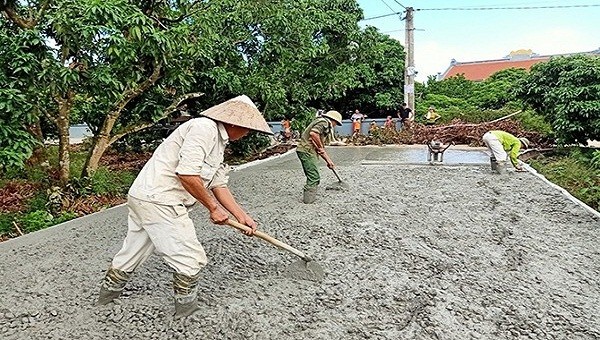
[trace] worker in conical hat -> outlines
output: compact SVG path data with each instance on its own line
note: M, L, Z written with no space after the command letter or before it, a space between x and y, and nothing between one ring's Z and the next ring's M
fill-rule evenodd
M229 141L237 140L247 135L251 130L269 134L273 134L267 123L252 101L246 96L239 96L201 112L201 117L192 119L179 126L160 144L139 174L130 188L128 198L128 231L121 249L115 256L102 282L97 305L107 304L118 298L135 269L145 261L152 252L158 253L173 271L173 283L175 306L174 318L186 317L198 310L197 289L201 269L207 262L205 251L197 238L193 222L187 211L198 201L209 211L210 219L213 223L224 224L231 214L239 222L251 228L247 234L252 236L258 225L239 205L228 188L228 167L223 163L225 147Z
M507 158L509 158L516 171L525 171L519 163L518 158L519 152L521 148L526 149L529 147L530 143L528 139L523 137L519 138L507 132L499 130L492 130L494 131L489 131L483 135L483 142L487 147L490 154L490 160L492 168L495 172L501 174L505 172Z
M332 110L325 113L311 122L305 129L302 134L296 150L297 155L301 162L304 173L307 179L304 188L303 202L308 204L313 203L316 199L317 190L320 182L320 176L318 168L318 156L322 157L330 169L333 169L335 165L325 150L325 144L333 139L333 131L334 127L342 124L342 117L340 113Z

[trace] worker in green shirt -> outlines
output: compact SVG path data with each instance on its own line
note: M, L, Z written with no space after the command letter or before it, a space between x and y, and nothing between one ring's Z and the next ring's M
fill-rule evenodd
M330 169L334 168L334 164L325 149L324 145L333 140L333 128L338 125L342 125L342 117L340 113L336 111L329 111L312 121L304 130L298 143L296 153L302 165L304 173L307 179L304 188L303 202L307 204L313 203L316 199L317 188L320 182L320 176L318 168L318 155L323 158Z
M491 159L492 167L497 172L501 174L505 172L506 168L506 160L508 155L512 164L517 171L526 171L519 165L517 157L522 146L526 150L529 146L529 140L526 138L518 138L508 132L497 130L493 130L484 134L483 141L492 155Z

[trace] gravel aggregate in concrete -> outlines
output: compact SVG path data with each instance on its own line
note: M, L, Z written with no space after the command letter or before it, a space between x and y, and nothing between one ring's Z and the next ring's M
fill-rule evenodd
M294 154L233 173L230 183L233 193L258 221L261 229L312 256L326 271L322 282L289 279L285 274L286 267L298 258L256 239L248 238L228 227L211 225L202 209L193 212L198 234L210 259L203 272L199 297L202 311L184 320L174 322L170 270L154 255L135 274L121 298L109 306L93 306L103 273L121 244L126 231L126 208L118 207L0 244L0 339L426 339L599 339L600 335L600 255L598 248L599 219L570 201L529 173L510 173L503 177L494 176L485 165L453 166L401 165L406 155L402 148L361 147L330 150L342 178L350 185L350 191L322 191L316 204L300 204L303 176ZM321 187L337 179L323 166ZM363 160L373 161L371 165L360 165ZM376 165L377 160L392 163Z

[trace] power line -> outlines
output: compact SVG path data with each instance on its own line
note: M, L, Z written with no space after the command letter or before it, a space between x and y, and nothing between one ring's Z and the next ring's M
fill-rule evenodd
M361 21L363 21L372 20L390 16L402 14L404 12L396 12L388 14L372 17L366 18Z
M567 5L545 6L531 6L509 7L471 7L439 8L433 8L415 9L418 11L433 11L456 10L520 10L543 9L556 9L573 8L596 7L600 7L600 4L592 4L590 5Z
M396 0L393 1L395 2L406 10L407 8L402 4L398 1Z
M593 4L589 5L567 5L545 6L530 6L508 7L461 7L435 8L431 8L415 9L415 11L441 11L452 10L456 11L460 10L464 11L483 10L521 10L544 9L554 9L575 8L600 7L600 4ZM378 19L391 16L396 15L403 13L404 12L395 12L392 13L376 16L363 19L363 21Z
M390 10L394 11L394 9L388 5L386 1L385 0L381 0L381 2L383 2Z

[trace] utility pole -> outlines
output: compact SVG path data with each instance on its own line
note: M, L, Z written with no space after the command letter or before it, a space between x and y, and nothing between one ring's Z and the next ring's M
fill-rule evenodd
M404 99L408 107L412 110L414 118L415 95L414 97L415 90L414 85L416 72L414 65L414 11L413 7L406 7L405 26L405 52L406 56L405 61L405 76L404 95Z

